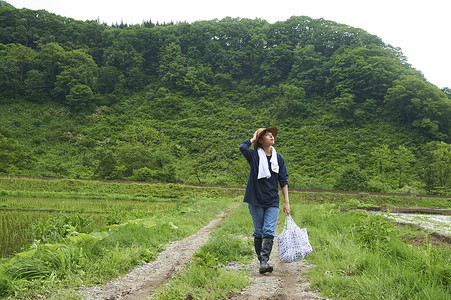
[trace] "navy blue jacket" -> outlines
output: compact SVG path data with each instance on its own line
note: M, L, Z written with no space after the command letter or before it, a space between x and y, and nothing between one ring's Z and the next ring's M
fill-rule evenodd
M280 202L280 198L278 190L278 184L283 188L288 182L288 173L283 156L279 153L277 153L277 157L279 166L279 173L276 173L271 170L270 161L271 157L267 156L271 177L267 178L257 179L259 166L259 157L257 151L253 149L250 149L252 143L251 143L250 139L246 139L240 146L240 150L250 164L250 172L244 198L244 202L252 204L256 206L265 208L270 207L279 206Z

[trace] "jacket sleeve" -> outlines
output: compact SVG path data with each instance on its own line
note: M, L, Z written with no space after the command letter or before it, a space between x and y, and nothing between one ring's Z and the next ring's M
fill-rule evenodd
M251 143L250 139L246 139L240 146L239 148L241 152L248 161L250 163L252 160L252 151L254 151L255 150L251 150L250 147L252 143Z
M286 166L285 161L282 155L278 154L279 170L279 174L278 179L280 187L282 188L286 185L288 184L288 178L289 176L288 171Z

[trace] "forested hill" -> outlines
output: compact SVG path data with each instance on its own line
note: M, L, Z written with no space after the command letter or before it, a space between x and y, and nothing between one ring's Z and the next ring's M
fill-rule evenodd
M441 90L425 80L421 72L409 65L401 50L386 44L378 37L361 29L325 20L301 16L271 24L261 19L238 19L230 18L190 23L153 24L150 20L139 25L117 24L110 26L93 21L80 21L59 16L43 10L16 9L2 1L0 7L0 174L21 175L240 185L246 185L248 166L238 149L243 139L251 137L257 127L279 126L276 148L287 160L291 188L342 189L368 191L413 191L435 193L451 193L451 93L448 88Z

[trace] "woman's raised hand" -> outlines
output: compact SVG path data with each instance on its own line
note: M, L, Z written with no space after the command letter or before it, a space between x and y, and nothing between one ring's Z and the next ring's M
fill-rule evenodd
M256 130L253 135L253 138L251 139L251 143L254 143L256 139L258 130Z

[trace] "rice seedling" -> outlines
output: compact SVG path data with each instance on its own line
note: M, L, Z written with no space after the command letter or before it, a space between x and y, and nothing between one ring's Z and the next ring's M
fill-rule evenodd
M31 228L31 224L50 217L48 213L23 212L18 211L0 211L0 257L4 257L20 251L22 247L32 242L32 237L28 233Z

